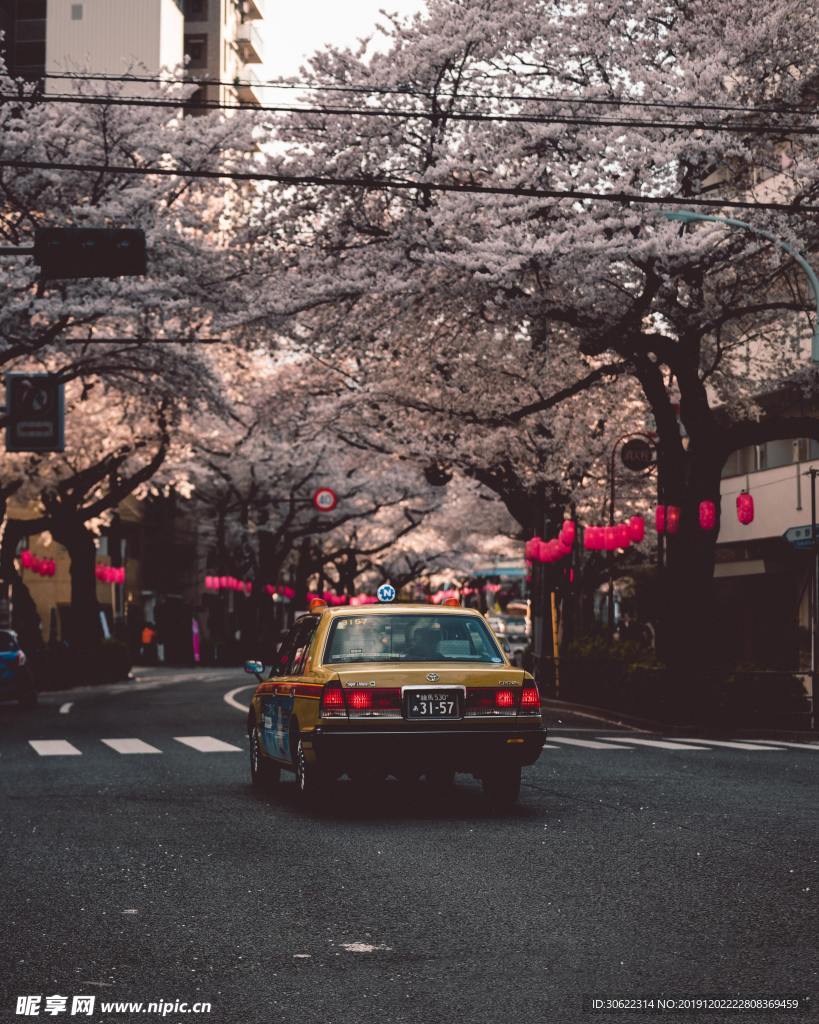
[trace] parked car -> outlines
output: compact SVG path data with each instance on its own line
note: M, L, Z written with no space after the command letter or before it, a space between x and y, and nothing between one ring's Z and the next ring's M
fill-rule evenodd
M27 663L26 655L20 647L16 632L8 629L0 629L0 700L15 700L25 707L34 707L37 703L37 694L32 673Z
M523 665L524 655L530 643L527 628L527 621L524 615L508 615L487 614L487 620L490 626L502 643L513 664L519 667Z
M248 716L252 780L257 787L277 783L282 768L295 772L300 793L305 797L323 788L342 774L373 780L390 774L408 782L424 774L433 791L450 787L456 772L468 772L481 780L486 798L495 805L511 805L518 797L522 767L533 764L540 755L545 736L537 687L531 675L510 665L478 610L408 604L331 608L315 601L310 613L297 620L276 655L272 679L263 680L261 662L247 662L246 669L260 678Z

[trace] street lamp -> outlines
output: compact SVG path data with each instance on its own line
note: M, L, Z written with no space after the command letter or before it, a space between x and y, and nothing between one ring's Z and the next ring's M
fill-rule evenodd
M813 291L816 303L816 317L811 346L811 359L813 363L819 363L819 279L811 266L802 254L788 243L763 229L737 219L709 215L687 210L663 211L662 214L667 220L687 223L703 221L724 224L728 226L744 229L769 240L790 254L804 270Z

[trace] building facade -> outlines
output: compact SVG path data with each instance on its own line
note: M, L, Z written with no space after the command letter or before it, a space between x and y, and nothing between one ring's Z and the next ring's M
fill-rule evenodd
M265 0L117 0L0 0L0 29L4 33L3 53L11 75L44 82L47 93L69 92L72 82L44 75L83 72L104 75L172 75L186 61L190 78L203 83L192 98L190 110L195 111L198 102L259 105L259 70L264 60L264 44L261 27ZM145 95L145 84L125 84L125 95Z

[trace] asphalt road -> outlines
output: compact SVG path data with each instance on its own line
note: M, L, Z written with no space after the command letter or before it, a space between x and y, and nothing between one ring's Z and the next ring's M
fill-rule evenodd
M0 782L3 802L2 1021L33 1019L15 1013L18 996L41 995L39 1019L150 1020L144 1013L100 1013L101 1001L209 1001L210 1015L167 1014L167 1021L288 1022L303 1024L410 1024L590 1021L595 1015L581 1012L581 996L819 994L818 918L819 748L708 745L650 746L656 738L563 720L537 765L525 771L520 808L498 816L486 810L477 782L461 775L454 793L441 801L423 783L407 797L391 782L375 795L338 782L330 804L317 811L299 807L290 775L273 797L260 797L250 789L242 715L222 695L247 681L241 674L166 675L159 685L60 697L31 712L0 705ZM71 996L94 994L94 1016L70 1016ZM121 753L102 739L138 739L153 752ZM44 1015L45 996L68 996L65 1014ZM724 1020L724 1015L676 1013L676 1020ZM801 1014L750 1014L751 1019L804 1019ZM636 1019L623 1013L598 1019Z

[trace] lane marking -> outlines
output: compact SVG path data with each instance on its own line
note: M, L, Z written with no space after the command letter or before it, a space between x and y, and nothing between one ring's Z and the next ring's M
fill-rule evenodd
M623 746L615 746L610 743L566 737L552 737L555 744L564 744L592 749L603 750L627 750L631 748Z
M120 738L118 739L102 739L101 742L120 754L162 754L161 750L137 738Z
M776 740L766 740L765 742L773 745L777 748L790 748L802 750L808 750L819 751L819 743L805 742L778 741Z
M543 745L543 749L561 749L552 743L546 743Z
M41 756L81 756L82 752L66 740L28 740L30 746Z
M614 742L631 743L650 747L676 751L701 751L711 749L707 747L692 745L685 745L682 743L658 740L654 740L632 737L621 739L617 737L608 737L609 741Z
M73 706L74 702L67 702L62 704L59 708L59 714L68 714Z
M174 738L176 741L188 746L200 752L241 752L241 748L213 737L207 736L193 736L183 737L179 736Z
M247 689L255 688L257 684L253 683L235 688L223 695L223 700L230 706L242 712L247 712L249 709L249 705L245 705L234 699L235 695Z
M774 751L780 748L772 746L735 741L719 741L707 739L702 739L690 740L686 739L681 742L686 742L701 743L710 746L723 747L733 749L756 751Z

